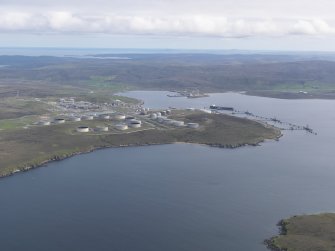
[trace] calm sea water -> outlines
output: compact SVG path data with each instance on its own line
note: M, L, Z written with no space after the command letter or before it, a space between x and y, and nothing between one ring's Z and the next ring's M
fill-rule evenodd
M319 133L315 136L300 131L286 132L279 142L269 141L258 147L247 147L231 150L186 144L109 149L74 157L48 166L0 180L0 236L1 250L11 251L62 250L169 251L173 250L198 251L265 251L263 240L277 233L276 223L282 218L297 214L335 211L334 193L335 189L335 101L317 100L283 100L246 96L232 93L215 94L208 98L198 99L168 98L165 92L133 92L126 95L143 99L148 107L202 107L211 104L235 106L235 108L304 125L308 124Z

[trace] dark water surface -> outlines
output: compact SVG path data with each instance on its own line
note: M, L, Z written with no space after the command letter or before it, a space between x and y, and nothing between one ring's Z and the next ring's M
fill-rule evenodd
M66 250L169 251L205 251L264 251L263 240L277 233L276 223L281 219L296 214L335 211L335 101L317 100L283 100L245 96L237 94L215 94L208 98L201 99L167 98L165 92L133 92L126 95L143 99L149 107L202 107L213 103L232 106L266 116L274 116L285 121L309 125L318 132L317 137L301 131L287 132L279 142L270 141L259 147L247 147L231 150L186 144L108 149L78 156L31 171L0 180L0 250L9 251Z

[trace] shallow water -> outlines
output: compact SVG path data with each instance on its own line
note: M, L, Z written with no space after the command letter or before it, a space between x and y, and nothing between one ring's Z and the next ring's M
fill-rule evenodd
M232 93L215 94L208 98L197 99L171 98L166 97L167 92L132 92L125 95L143 99L148 107L203 107L212 104L231 106L265 116L276 117L284 121L305 125L309 124L319 135L315 136L301 131L286 132L279 142L269 141L258 147L246 147L232 150L185 144L108 149L78 156L31 171L0 180L0 236L1 250L144 250L198 250L261 251L266 249L262 243L264 239L277 233L276 223L282 218L296 214L335 211L333 196L335 189L335 158L333 149L335 145L335 101L319 100L283 100L246 96Z

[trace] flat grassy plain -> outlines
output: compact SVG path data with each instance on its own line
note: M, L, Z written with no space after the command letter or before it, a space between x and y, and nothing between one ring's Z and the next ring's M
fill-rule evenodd
M273 238L269 241L271 250L304 251L335 251L335 213L325 213L327 214L294 216L294 217L281 221L279 225L280 225L282 234Z
M17 98L11 97L13 98L4 98L0 99L0 120L6 119L10 119L31 115L40 115L47 112L47 108L45 104L36 101Z
M183 117L185 122L196 122L200 124L199 129L154 127L145 122L143 128L139 129L133 129L121 132L114 129L107 133L77 133L75 130L77 126L82 125L93 127L107 123L99 121L90 121L47 126L35 126L27 129L23 129L0 131L0 176L6 176L18 170L26 170L43 164L49 161L63 159L70 156L84 152L88 152L99 148L112 147L163 144L168 144L180 142L191 143L204 144L212 146L233 148L245 145L255 145L267 139L275 139L282 135L280 131L272 127L268 127L257 122L249 120L226 115L221 115L209 114L201 112L193 112L184 114L179 112L175 117Z

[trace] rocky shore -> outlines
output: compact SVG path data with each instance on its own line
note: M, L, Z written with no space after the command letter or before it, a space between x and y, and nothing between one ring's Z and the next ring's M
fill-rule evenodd
M277 237L273 237L269 239L266 239L264 242L264 243L267 247L269 250L274 251L285 251L285 249L280 248L276 243L276 241ZM279 235L286 235L287 233L287 222L284 220L280 220L277 225L279 228Z

